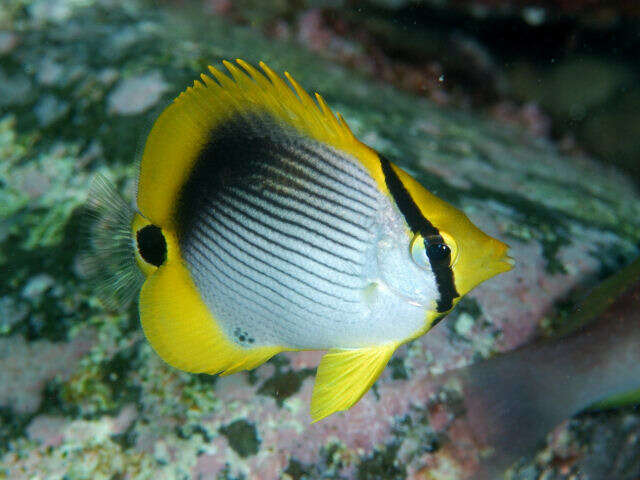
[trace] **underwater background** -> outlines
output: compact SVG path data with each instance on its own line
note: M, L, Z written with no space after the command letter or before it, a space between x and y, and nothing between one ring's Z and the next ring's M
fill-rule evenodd
M625 285L637 283L637 269L622 270L637 258L640 241L640 9L636 2L441 0L164 1L124 0L1 0L0 5L0 478L87 479L261 478L472 479L484 454L464 426L463 394L442 384L439 375L562 332L591 290L612 274L625 271ZM99 172L113 180L128 200L135 194L135 165L149 129L162 108L209 66L232 58L267 62L276 72L289 71L309 90L321 92L333 109L342 113L357 137L406 169L431 191L460 208L487 233L509 243L517 267L477 288L461 301L457 309L428 334L400 348L374 388L350 410L310 425L308 406L319 352L283 353L254 371L221 377L183 373L164 364L143 337L135 307L121 313L106 310L89 287L79 254L83 244L83 207L92 177ZM511 470L511 479L640 479L640 413L633 401L568 418ZM638 311L637 293L625 304L629 315Z

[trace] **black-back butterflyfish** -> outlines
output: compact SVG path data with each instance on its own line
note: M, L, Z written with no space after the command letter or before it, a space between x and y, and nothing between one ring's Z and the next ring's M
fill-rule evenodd
M100 219L94 243L102 248L113 242L109 255L117 265L103 270L113 277L115 295L122 299L139 290L139 312L144 333L159 357L180 370L224 375L257 367L281 351L328 350L319 365L311 402L311 418L316 421L355 404L378 378L397 347L425 333L478 283L511 268L506 245L477 229L461 211L431 194L403 170L355 138L341 115L334 115L320 94L312 98L287 72L284 80L261 62L261 71L238 59L239 66L224 61L230 76L212 67L170 104L156 121L148 137L140 165L136 209L129 208L106 183L99 181L92 201Z

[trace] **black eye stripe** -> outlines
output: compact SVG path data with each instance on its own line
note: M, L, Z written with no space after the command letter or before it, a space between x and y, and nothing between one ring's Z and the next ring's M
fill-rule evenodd
M137 231L136 236L138 252L145 261L155 266L160 266L165 262L167 253L167 244L161 229L154 225L148 225Z
M393 169L389 160L380 155L381 165L387 187L410 228L414 234L419 233L425 238L425 249L435 276L438 292L440 297L437 302L437 311L441 313L450 310L453 304L453 299L460 296L455 287L453 271L450 265L450 248L447 256L441 259L440 252L430 252L430 245L446 245L437 228L423 216L420 210L398 176Z
M432 263L435 262L449 265L451 258L451 251L449 247L442 241L434 243L428 243L426 246L426 252L428 257Z

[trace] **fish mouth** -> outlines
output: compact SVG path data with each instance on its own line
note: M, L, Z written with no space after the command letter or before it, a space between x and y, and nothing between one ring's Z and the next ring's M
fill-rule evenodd
M488 258L488 262L484 266L490 272L492 276L509 271L515 266L515 259L511 256L509 254L510 247L506 244L496 239L493 239L492 252Z
M493 238L489 241L481 245L476 245L476 250L482 250L486 253L478 258L465 260L459 262L453 266L454 276L456 287L459 294L463 296L478 285L495 276L512 270L516 262L509 254L509 247L505 243Z
M482 281L484 281L495 276L509 271L513 269L516 263L514 258L507 254L506 246L504 253L498 257L490 258L488 262L483 265L484 273Z
M509 255L505 254L503 258L499 259L497 263L500 270L499 274L500 273L503 273L509 271L514 268L514 267L516 263L515 259Z

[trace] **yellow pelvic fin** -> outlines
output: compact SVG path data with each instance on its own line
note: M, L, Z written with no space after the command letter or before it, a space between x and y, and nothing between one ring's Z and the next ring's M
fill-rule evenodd
M213 67L209 67L212 77L204 74L182 93L163 112L154 125L146 143L141 164L138 192L138 207L141 213L153 223L164 228L173 227L172 216L178 194L199 155L217 126L237 115L267 114L293 127L300 133L358 158L385 192L386 188L376 152L356 139L341 115L335 116L322 97L317 94L315 102L289 74L285 73L290 86L264 63L260 62L261 72L242 60L236 60L241 69L229 62L223 62L231 77Z
M177 252L176 240L172 234L166 234L169 251L167 263L159 267L155 273L147 278L141 290L139 306L142 326L145 334L153 348L164 361L179 369L195 373L228 374L257 367L283 349L277 346L248 348L241 347L229 340L203 302L197 289Z
M349 409L368 391L383 371L394 351L399 346L397 342L382 345L352 350L330 350L322 359L318 369L311 402L311 415L313 423L338 411Z

